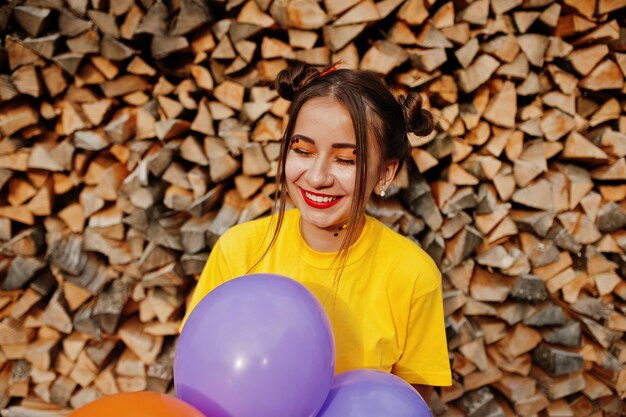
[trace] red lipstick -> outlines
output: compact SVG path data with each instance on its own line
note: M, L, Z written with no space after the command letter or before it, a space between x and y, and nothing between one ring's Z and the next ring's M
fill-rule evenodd
M303 198L306 203L310 206L317 209L326 209L331 207L337 204L343 197L338 197L333 200L326 202L321 202L315 201L307 197L306 193L308 193L316 196L325 197L335 197L328 195L315 193L301 189L300 190Z

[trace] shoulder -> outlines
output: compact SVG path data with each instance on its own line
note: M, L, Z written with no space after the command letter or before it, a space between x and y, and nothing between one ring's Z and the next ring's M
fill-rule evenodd
M396 272L398 276L403 276L410 281L406 284L412 284L416 287L415 294L417 296L432 291L441 286L441 274L436 264L430 256L414 241L398 233L381 223L380 241L379 250L380 255L393 262L393 268Z

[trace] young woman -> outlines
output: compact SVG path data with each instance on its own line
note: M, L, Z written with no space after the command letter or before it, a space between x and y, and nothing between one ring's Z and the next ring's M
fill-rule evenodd
M366 203L373 193L383 197L403 161L410 153L407 131L426 136L432 129L432 118L417 94L396 98L374 73L330 67L321 72L313 67L298 65L279 73L275 87L283 98L292 101L280 155L277 179L278 194L275 212L272 216L235 226L225 233L214 246L191 300L187 315L207 293L225 281L249 273L275 273L295 278L316 295L327 311L333 328L336 345L336 373L361 368L378 369L394 373L414 385L428 398L428 386L443 386L452 384L445 334L440 273L431 258L412 241L398 234L365 213ZM285 210L287 195L296 208Z

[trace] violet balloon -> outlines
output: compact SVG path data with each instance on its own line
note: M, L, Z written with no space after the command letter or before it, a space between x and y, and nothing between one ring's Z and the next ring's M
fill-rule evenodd
M174 380L177 396L210 417L313 417L320 409L329 391L333 376L335 355L333 335L328 318L321 304L303 285L287 277L269 274L253 274L228 281L211 291L192 311L180 335L174 361Z
M426 403L415 389L409 384L397 376L383 371L362 369L345 372L335 376L332 386L326 401L317 417L433 417Z

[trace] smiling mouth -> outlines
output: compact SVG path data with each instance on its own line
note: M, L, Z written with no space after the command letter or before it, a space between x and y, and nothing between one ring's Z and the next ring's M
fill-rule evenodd
M314 208L323 209L329 208L333 206L343 199L343 196L340 197L316 194L300 189L302 195L305 202L310 206Z

